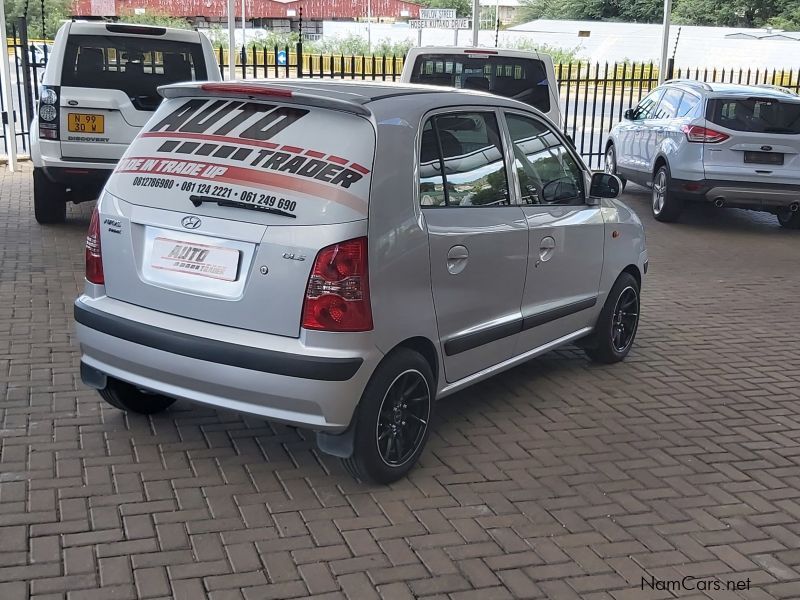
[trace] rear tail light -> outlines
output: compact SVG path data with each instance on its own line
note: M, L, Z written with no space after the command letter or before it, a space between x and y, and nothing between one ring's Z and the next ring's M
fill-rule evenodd
M684 125L681 129L686 135L689 142L702 143L718 143L727 140L730 136L724 133L701 126L697 125Z
M367 238L363 237L328 246L319 251L314 262L308 283L303 310L302 327L307 329L342 332L367 331L373 328L368 281L367 248Z
M86 240L85 257L86 268L85 277L90 283L97 284L104 284L104 274L103 270L102 257L100 233L100 216L97 208L95 208L92 215Z
M57 86L41 86L38 110L39 137L42 139L59 140L59 96L60 88Z

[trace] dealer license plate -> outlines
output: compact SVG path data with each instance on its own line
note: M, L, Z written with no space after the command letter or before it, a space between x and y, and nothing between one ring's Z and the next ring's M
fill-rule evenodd
M177 272L227 281L235 281L237 277L240 257L240 252L234 249L179 240L163 237L155 237L154 242L151 263L153 268Z

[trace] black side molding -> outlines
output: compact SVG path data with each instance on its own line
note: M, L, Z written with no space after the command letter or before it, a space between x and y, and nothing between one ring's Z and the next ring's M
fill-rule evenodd
M443 344L446 355L450 356L461 353L509 336L516 334L520 332L522 323L521 319L514 319L516 320L498 325L473 333L463 335L452 338Z
M473 333L465 334L452 338L444 343L444 351L447 356L452 356L492 342L579 312L595 306L597 302L597 296L564 305L556 308L498 325Z
M522 330L527 330L570 315L591 308L595 306L597 302L597 296L568 304L549 310L531 315L523 318Z
M328 381L346 381L353 377L364 361L360 358L329 358L301 355L261 349L184 334L144 324L108 314L76 301L74 307L74 318L77 323L111 336L159 350L200 360L268 373L308 379Z

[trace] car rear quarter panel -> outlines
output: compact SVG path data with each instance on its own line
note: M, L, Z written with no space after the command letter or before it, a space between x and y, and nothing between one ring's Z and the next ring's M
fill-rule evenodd
M419 336L430 341L439 355L438 333L433 306L430 276L430 259L427 234L421 212L416 205L416 180L415 161L419 123L424 111L408 109L409 101L388 99L375 103L377 138L369 211L369 249L370 291L375 331L375 342L379 349L386 353L405 340Z
M639 272L640 279L644 279L644 264L647 260L647 255L645 235L642 224L636 213L620 200L604 200L601 209L605 224L604 259L597 306L599 311L602 307L610 290L621 273L627 268L633 265Z

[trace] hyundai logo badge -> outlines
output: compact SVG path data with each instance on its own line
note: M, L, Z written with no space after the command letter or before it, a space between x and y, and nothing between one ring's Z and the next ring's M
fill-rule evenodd
M772 146L767 145L763 145L760 149L763 151L770 151L773 149Z
M202 222L200 218L196 216L185 216L181 221L182 227L193 230L199 228Z

